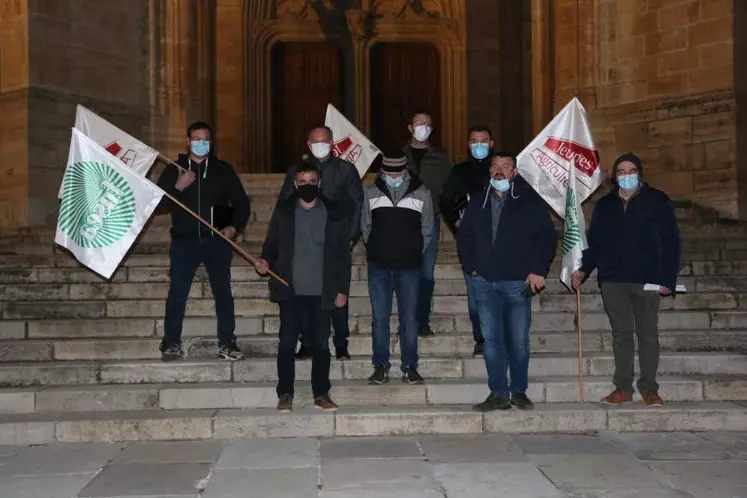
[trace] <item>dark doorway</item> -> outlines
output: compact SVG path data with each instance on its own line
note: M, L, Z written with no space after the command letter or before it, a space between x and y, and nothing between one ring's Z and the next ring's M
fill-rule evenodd
M440 57L436 47L428 43L378 43L371 48L371 140L384 151L402 147L409 138L407 126L415 112L429 112L435 125L431 140L435 145L440 143L441 118Z
M326 43L279 43L273 47L272 60L272 112L273 172L285 172L290 165L299 161L302 154L307 152L306 142L309 129L315 125L324 124L327 105L331 103L343 112L343 93L342 56L341 49L337 45Z

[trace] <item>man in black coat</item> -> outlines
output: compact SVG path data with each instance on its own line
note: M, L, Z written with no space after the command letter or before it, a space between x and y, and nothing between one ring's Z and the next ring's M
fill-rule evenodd
M350 202L335 203L320 193L320 173L315 163L307 161L296 168L293 195L277 204L273 214L261 257L256 266L258 272L264 276L271 269L288 282L287 286L274 279L269 280L270 299L279 304L280 314L279 345L277 359L278 377L277 392L279 400L278 411L292 411L295 374L295 348L300 330L300 321L307 319L309 323L307 339L312 350L312 387L315 406L327 411L337 411L337 406L330 398L330 355L328 342L330 317L333 310L343 308L347 303L350 284L351 264L349 219Z

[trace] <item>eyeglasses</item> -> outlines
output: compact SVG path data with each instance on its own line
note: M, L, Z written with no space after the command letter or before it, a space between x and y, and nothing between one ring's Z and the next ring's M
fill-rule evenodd
M432 127L432 123L430 122L426 122L420 121L418 122L413 122L412 125L415 126L427 126Z

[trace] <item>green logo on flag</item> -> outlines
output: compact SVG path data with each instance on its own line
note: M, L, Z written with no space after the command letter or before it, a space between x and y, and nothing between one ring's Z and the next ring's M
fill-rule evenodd
M132 190L126 180L113 168L101 162L85 161L72 164L66 172L62 200L59 217L59 228L79 246L85 248L101 248L113 245L126 234L132 225L135 218L135 200Z
M565 223L562 245L562 250L563 256L567 254L581 241L581 235L578 222L578 213L576 212L575 189L568 186L566 200Z

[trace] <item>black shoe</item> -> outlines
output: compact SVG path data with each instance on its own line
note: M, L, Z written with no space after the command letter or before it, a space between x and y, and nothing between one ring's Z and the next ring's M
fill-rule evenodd
M475 343L474 349L472 354L473 358L483 358L484 356L484 343Z
M177 361L182 359L186 356L184 350L180 344L174 344L167 346L161 346L162 355L161 359L165 362Z
M515 406L521 410L533 410L534 406L533 402L524 394L513 394L511 397L511 405Z
M491 393L484 402L478 404L473 406L474 411L487 412L497 410L507 410L511 408L511 399L507 396L500 396L494 393Z
M415 367L409 367L404 370L402 381L411 385L418 384L423 384L424 380L422 376L418 373Z
M336 359L339 360L351 360L351 357L348 351L348 347L337 347L335 348L336 354Z
M435 334L430 327L431 326L426 326L421 329L420 330L418 335L421 337L426 338L430 338L435 336Z
M312 358L312 351L310 347L302 344L299 348L297 354L296 352L295 358L301 360L308 359Z
M244 359L244 354L238 347L235 340L222 347L219 347L217 355L218 358L231 361L238 361Z
M389 380L388 369L384 366L375 366L374 373L370 376L368 380L369 384L376 385L382 385L390 381Z

